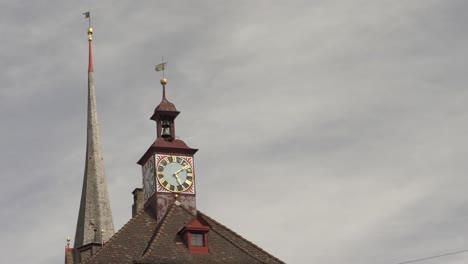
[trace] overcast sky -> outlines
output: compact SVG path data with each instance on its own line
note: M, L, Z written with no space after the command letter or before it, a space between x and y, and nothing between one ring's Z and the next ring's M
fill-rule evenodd
M156 138L155 125L149 118L161 98L160 74L153 70L163 55L169 62L166 73L168 80L167 95L181 113L176 121L177 135L191 147L200 149L195 157L198 209L224 224L287 263L368 264L394 264L414 259L468 249L468 107L467 74L468 64L468 1L397 0L309 1L100 1L4 1L0 2L0 81L0 176L0 263L63 263L66 236L74 237L79 206L85 159L87 92L87 22L81 14L90 9L94 30L93 50L98 112L104 161L115 227L119 229L131 218L132 190L141 186L141 170L136 162ZM428 264L458 264L468 262L468 252L424 262Z

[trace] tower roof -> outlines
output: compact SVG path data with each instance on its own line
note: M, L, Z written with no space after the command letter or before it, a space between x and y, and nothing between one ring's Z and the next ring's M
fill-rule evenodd
M95 242L100 243L109 239L114 233L113 223L105 177L103 160L101 150L98 120L96 105L94 78L94 71L92 61L92 37L93 29L89 26L88 31L89 54L88 75L88 100L87 123L87 138L85 167L82 192L79 213L75 236L74 249L84 245Z
M160 82L163 87L162 92L162 100L158 106L156 107L155 112L158 111L164 111L173 112L177 112L177 111L174 104L168 101L166 97L166 89L167 79L163 78Z

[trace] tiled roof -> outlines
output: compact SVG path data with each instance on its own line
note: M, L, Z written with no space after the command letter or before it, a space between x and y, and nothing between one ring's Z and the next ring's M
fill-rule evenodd
M251 242L242 237L238 234L206 215L200 212L198 212L210 225L213 231L223 238L227 240L232 244L241 249L246 253L251 256L260 261L260 263L285 263L270 254Z
M113 236L105 243L104 247L97 252L94 256L84 263L101 264L107 264L111 263L116 264L133 263L133 260L139 258L146 247L153 234L156 224L155 216L149 211L142 210L130 220Z
M153 214L143 211L132 219L118 232L106 244L88 263L126 263L149 264L179 264L196 263L203 264L228 263L245 264L268 263L284 263L213 219L200 212L197 213L212 227L208 234L208 240L209 254L190 253L179 232L195 217L192 213L181 206L173 204L157 227Z

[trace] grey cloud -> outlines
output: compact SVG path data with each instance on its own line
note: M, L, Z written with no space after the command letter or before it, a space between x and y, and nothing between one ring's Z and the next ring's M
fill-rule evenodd
M66 235L74 236L84 165L85 142L87 45L85 32L87 24L80 14L91 8L95 33L93 45L99 118L104 159L115 225L118 230L131 216L131 191L141 184L140 169L135 163L154 140L156 127L149 117L160 99L159 75L152 70L164 55L168 60L168 96L181 113L176 122L178 135L193 147L201 148L196 157L198 208L288 263L393 263L468 248L464 234L467 227L464 191L468 185L465 179L467 145L464 140L468 127L466 81L467 38L464 32L467 19L465 1L361 1L340 1L244 2L221 3L212 1L192 3L162 2L117 3L84 1L79 3L26 3L2 4L0 33L7 39L1 51L0 117L2 121L0 164L2 169L0 246L10 252L3 261L48 263L62 261ZM451 264L463 263L466 256L462 254L437 260Z

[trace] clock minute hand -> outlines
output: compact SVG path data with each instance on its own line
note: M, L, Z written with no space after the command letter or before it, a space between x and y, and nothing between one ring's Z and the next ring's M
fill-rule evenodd
M178 177L177 173L174 173L173 175L176 179L180 186L181 184L182 186L182 184L179 177Z
M185 166L180 169L174 173L174 174L178 175L177 174L186 169L190 167L188 166L189 165Z

